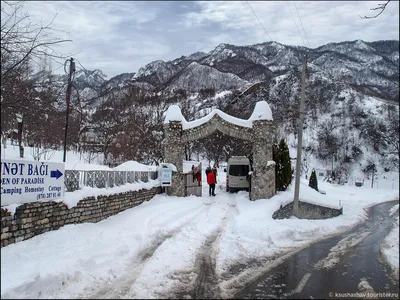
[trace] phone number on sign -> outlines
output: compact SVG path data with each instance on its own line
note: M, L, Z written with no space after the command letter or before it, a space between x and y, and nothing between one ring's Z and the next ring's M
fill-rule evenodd
M59 197L61 196L61 193L59 192L53 192L51 193L41 193L37 195L37 200L44 199Z

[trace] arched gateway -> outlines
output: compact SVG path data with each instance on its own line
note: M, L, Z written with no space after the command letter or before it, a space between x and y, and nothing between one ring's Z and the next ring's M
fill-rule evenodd
M172 186L167 188L167 194L177 196L185 196L185 188L183 170L184 144L190 141L201 139L210 135L217 130L224 134L236 138L253 142L253 172L251 178L251 182L252 186L249 199L254 200L269 198L275 195L275 164L272 160L272 139L273 121L271 109L266 101L260 101L256 103L252 116L247 120L240 119L229 115L217 109L213 111L206 116L194 121L188 122L182 114L178 105L172 105L168 108L164 124L165 139L164 141L165 161L176 166L178 172L173 172Z

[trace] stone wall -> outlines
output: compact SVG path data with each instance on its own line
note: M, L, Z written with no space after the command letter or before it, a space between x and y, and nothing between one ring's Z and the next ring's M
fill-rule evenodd
M182 126L181 122L172 121L168 124L164 124L165 139L164 143L165 162L175 165L177 172L172 172L172 186L165 189L168 195L178 196L181 197L185 196L185 189L184 176L182 175L183 169L184 150L184 146L182 142Z
M48 231L56 230L65 225L70 224L75 224L87 222L98 222L125 210L136 206L151 199L157 194L161 194L161 187L155 187L149 190L144 189L137 191L131 191L124 193L115 194L108 196L89 197L82 200L75 207L68 209L67 205L62 202L57 202L53 201L47 202L36 202L28 203L18 206L13 217L2 209L1 218L1 247L17 242L25 240Z
M186 196L185 187L185 181L186 179L185 174L172 171L172 185L168 187L165 187L166 192L168 195L172 195L182 197Z
M343 214L343 208L339 209L330 208L304 202L299 201L299 213L300 219L324 219L336 217ZM293 202L292 202L282 207L273 213L273 219L286 219L292 217L293 207Z
M260 120L256 121L253 121L253 172L251 180L252 188L251 187L250 198L251 200L266 199L271 198L275 193L275 177L274 166L268 166L268 161L272 161L272 121L264 120Z

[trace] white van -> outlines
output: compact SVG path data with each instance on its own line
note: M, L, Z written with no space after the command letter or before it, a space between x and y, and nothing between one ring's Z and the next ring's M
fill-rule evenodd
M249 177L249 173L251 170L250 162L248 158L244 156L232 156L228 161L227 171L226 178L226 192L235 192L240 190L244 190L249 191L250 186Z

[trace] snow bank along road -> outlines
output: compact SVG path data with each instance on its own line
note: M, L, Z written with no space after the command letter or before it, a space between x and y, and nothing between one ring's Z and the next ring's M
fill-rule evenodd
M274 267L278 266L292 255L316 241L345 230L366 218L364 207L393 198L393 194L380 191L360 190L356 188L347 192L349 199L344 215L334 219L320 220L272 220L272 213L283 203L293 197L292 189L266 201L248 201L248 193L228 194L217 188L217 197L186 197L182 198L159 195L135 208L127 210L100 222L65 226L56 231L46 233L25 241L1 248L1 298L171 298L175 297L208 298L230 298L244 289ZM330 194L335 194L335 187L323 187ZM329 198L310 189L315 196ZM356 200L368 196L363 204ZM204 185L203 195L207 195L207 185ZM302 191L307 191L307 187L302 187ZM362 194L355 195L355 191Z
M379 298L398 299L399 289L399 281L391 276L391 270L382 261L380 250L380 246L384 238L393 227L393 219L389 214L389 209L398 201L394 201L376 205L371 208L369 218L366 222L357 226L349 232L316 243L296 253L280 265L248 284L232 297L249 299L276 298L325 299L342 297L353 298L351 294L370 293L370 297L365 296L360 298L374 298L373 295L380 295Z

